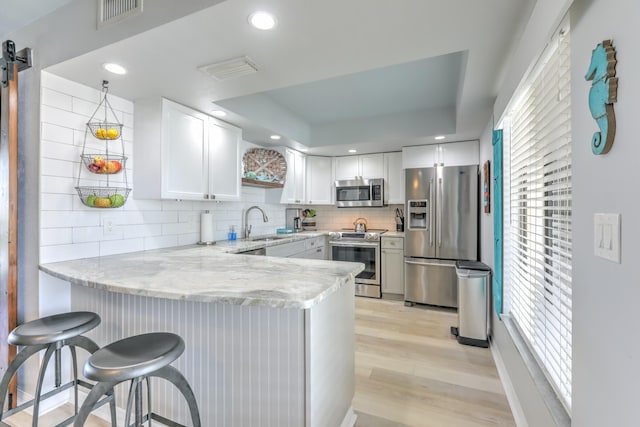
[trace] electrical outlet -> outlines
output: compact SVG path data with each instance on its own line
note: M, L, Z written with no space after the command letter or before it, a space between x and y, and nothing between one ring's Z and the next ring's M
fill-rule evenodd
M104 217L103 220L103 235L114 235L115 233L114 221L113 218L109 217Z

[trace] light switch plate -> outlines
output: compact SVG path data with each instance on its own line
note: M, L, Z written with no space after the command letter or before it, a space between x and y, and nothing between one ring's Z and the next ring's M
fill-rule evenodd
M597 213L594 216L594 254L599 257L621 264L621 225L621 214Z

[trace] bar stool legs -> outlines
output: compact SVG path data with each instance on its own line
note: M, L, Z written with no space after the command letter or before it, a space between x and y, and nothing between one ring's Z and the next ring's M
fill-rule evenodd
M99 348L93 341L81 334L92 329L100 323L98 314L86 312L72 312L50 316L32 321L19 326L12 331L9 337L9 344L22 346L21 350L10 364L0 381L0 425L6 425L1 420L32 406L34 411L32 426L37 427L41 401L56 394L73 387L74 391L74 414L78 414L78 385L90 389L93 385L78 378L76 347L82 348L91 354L95 353ZM20 368L29 358L45 349L45 354L39 370L36 386L34 399L3 412L9 384ZM63 385L61 375L61 352L64 347L68 347L71 353L73 366L73 380ZM42 393L43 385L47 368L52 357L54 357L55 373L55 388L47 393ZM116 427L114 394L110 391L104 399L96 405L101 406L109 401L111 408L112 426ZM57 425L60 426L69 425L72 421L73 416Z

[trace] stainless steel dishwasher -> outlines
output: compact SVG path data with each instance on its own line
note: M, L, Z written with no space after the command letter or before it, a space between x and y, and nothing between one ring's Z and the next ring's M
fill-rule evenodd
M252 255L265 256L266 254L266 248L264 247L260 248L259 248L242 252L239 252L239 254Z

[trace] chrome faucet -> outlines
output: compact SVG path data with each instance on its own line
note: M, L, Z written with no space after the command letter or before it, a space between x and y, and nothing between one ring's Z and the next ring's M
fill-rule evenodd
M250 236L251 231L251 227L248 223L248 215L251 210L255 209L259 210L262 214L263 218L263 222L268 222L268 218L266 214L260 207L256 206L251 206L245 211L244 218L244 236L247 240Z

